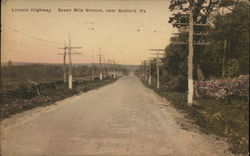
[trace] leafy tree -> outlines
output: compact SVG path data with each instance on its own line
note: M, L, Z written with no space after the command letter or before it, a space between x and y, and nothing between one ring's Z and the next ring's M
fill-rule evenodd
M184 76L188 75L187 74L187 59L188 51L187 46L182 46L171 44L165 48L165 56L167 56L163 59L165 70L167 71L168 75L173 76L180 74Z
M225 2L229 0L208 0L210 1L204 0L171 0L169 8L171 12L172 11L178 10L178 13L173 15L169 20L169 23L178 22L179 22L180 17L182 21L180 22L188 23L188 17L186 16L190 10L190 7L192 4L193 8L194 22L199 23L206 23L208 18L212 11L215 11L219 6L221 2L221 1ZM227 4L226 2L225 6Z
M182 34L176 37L176 39L183 42L187 42L188 40L188 32L189 14L191 6L192 6L194 23L206 24L208 20L210 14L214 11L218 9L222 1L220 0L208 0L210 1L204 0L171 0L169 8L172 12L178 12L177 14L173 14L173 16L169 18L169 23L187 23L187 26L173 25L178 28L179 32L183 32L184 29L184 34ZM201 53L203 53L204 47L200 45L196 45L195 47L194 45L194 79L198 78L197 72L201 57ZM200 26L196 26L194 30L194 33L203 33L207 32L207 27ZM208 37L202 36L194 36L194 41L197 42L206 42L207 38ZM229 1L227 0L223 0L223 2L225 1Z
M224 77L233 76L237 76L241 74L248 74L249 72L249 19L249 3L242 1L243 2L238 2L236 6L234 7L232 11L224 15L220 15L215 16L213 23L214 25L211 29L210 34L211 44L204 52L202 57L207 59L202 59L202 67L205 71L207 76L211 75L217 77L226 76Z
M197 79L197 71L199 64L206 78L213 76L217 77L221 77L223 72L227 76L235 76L248 73L248 62L249 56L248 52L249 38L249 19L249 8L249 3L241 0L171 0L169 8L172 12L177 12L169 19L169 23L188 23L188 13L190 10L190 5L193 5L194 23L209 23L212 25L210 30L204 27L195 27L194 33L203 33L208 32L210 36L209 40L211 40L211 45L207 46L194 46L194 79ZM165 59L165 67L169 74L181 74L185 76L185 68L179 69L183 64L183 53L187 58L187 45L169 45L166 49L166 56L169 57ZM188 26L185 27L177 25L173 25L183 34L171 38L171 42L188 42ZM214 11L220 12L222 9L227 11L227 15L218 15L212 16ZM208 40L208 38L203 36L194 36L194 41ZM222 68L223 64L225 68Z

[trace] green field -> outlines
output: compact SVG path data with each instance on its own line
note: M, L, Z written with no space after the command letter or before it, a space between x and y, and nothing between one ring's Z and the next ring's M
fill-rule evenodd
M99 70L95 66L95 78L96 79L92 80L91 72L91 68L87 66L79 66L73 68L73 90L68 89L68 83L63 82L63 70L62 66L58 65L45 65L33 64L31 65L7 66L1 67L1 120L10 116L11 115L40 106L45 106L74 95L94 89L114 82L118 78L112 78L112 75L106 76L103 80L99 80L98 75Z

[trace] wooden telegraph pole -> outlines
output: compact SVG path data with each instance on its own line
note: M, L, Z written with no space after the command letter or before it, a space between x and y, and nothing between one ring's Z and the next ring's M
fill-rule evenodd
M209 26L208 24L200 23L194 23L193 13L193 9L194 5L192 1L189 1L190 5L189 7L190 13L188 14L183 14L181 15L185 16L189 15L189 23L181 23L178 21L177 23L173 23L174 26L185 27L189 27L187 33L183 32L173 34L176 35L184 35L188 34L188 43L186 42L173 42L170 44L184 45L188 45L189 52L188 55L188 97L187 102L190 107L193 103L194 86L193 85L193 61L194 49L194 45L207 45L210 43L203 41L202 42L198 41L194 42L194 36L205 36L209 34L205 33L194 33L194 26Z
M157 51L156 65L157 69L157 89L161 88L160 87L159 73L159 51Z
M107 63L107 75L109 78L110 70L110 60L108 58Z
M151 69L152 71L151 66L151 60L146 60L146 63L148 75L148 84L151 84L152 80L152 73Z
M148 82L150 85L152 80L150 79L152 79L151 74L152 70L151 72L151 60L148 61L149 65L149 81Z
M100 68L99 73L99 77L101 81L103 79L102 74L102 68L101 55L101 48L99 48L99 66Z
M157 89L161 88L160 87L160 77L159 73L160 75L159 62L160 64L159 57L160 53L158 52L163 51L165 50L163 49L150 49L150 51L156 51L157 52L156 55L156 64L157 74L156 72L157 76Z
M113 60L113 78L116 78L116 73L115 60Z
M192 105L193 101L193 94L194 90L193 81L193 4L190 4L190 8L189 21L189 41L188 39L189 47L188 64L188 104L189 106Z
M79 49L83 47L72 47L71 44L71 38L69 34L69 46L67 47L68 51L69 63L69 85L68 83L70 91L72 88L72 83L73 79L72 74L72 63L71 56L72 54L76 54L77 53L72 53L72 49Z
M93 81L95 77L94 76L94 63L93 58L94 60L94 55L92 55L92 79Z
M95 63L94 58L95 57L100 55L93 55L92 53L91 57L92 59L92 64L91 62L92 65L91 66L92 70L91 68L92 72L92 80L96 79L95 78L95 72L94 63L95 65L94 61Z
M71 52L71 47L70 49L71 45L71 37L69 37L69 47L68 51L69 63L69 89L72 89L72 80L73 82L72 77L73 79L72 74L72 67Z
M69 89L72 89L72 64L71 55L78 54L82 54L78 52L73 52L72 54L72 49L78 49L82 47L72 47L70 42L71 42L69 39L69 46L66 46L66 43L65 46L62 48L58 48L60 49L64 49L64 53L58 53L58 55L63 55L63 60L64 76L64 82L68 81L66 79L66 58L67 54L69 58L69 79L68 84L69 82ZM68 53L67 51L68 49Z
M66 41L63 43L65 44L64 47L58 49L64 49L64 53L63 54L61 53L57 54L59 55L63 55L63 71L64 73L63 74L63 79L65 84L67 80L66 75L67 75L66 72L66 54L67 56L66 52L67 53L66 49L67 51Z
M104 78L107 77L107 68L106 70L107 66L107 59L106 62L104 58L103 60L103 74Z
M144 73L145 75L144 65L144 61L141 62L142 74L143 78L145 76Z
M223 62L222 71L222 76L224 79L225 75L226 63L226 50L227 44L227 40L224 40L223 53L222 64Z
M145 72L144 77L145 81L147 78L147 73L146 64L146 60L143 61L144 69L144 74Z

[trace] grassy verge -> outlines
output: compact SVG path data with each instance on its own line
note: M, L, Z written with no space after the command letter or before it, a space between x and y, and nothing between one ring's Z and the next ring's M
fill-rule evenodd
M36 107L45 106L52 104L57 101L59 101L71 96L84 92L94 89L98 88L111 83L117 80L118 79L103 79L105 80L86 81L82 83L75 83L72 90L69 90L68 87L67 83L59 82L41 86L39 90L40 95L37 94L37 92L36 88L28 87L24 86L14 90L10 90L7 92L3 92L1 96L1 120L10 116L11 115L25 111Z
M209 98L195 99L195 105L188 107L186 101L187 97L186 93L168 91L164 88L156 89L155 85L148 85L147 81L143 80L141 81L148 87L152 89L159 95L166 98L174 107L186 113L187 117L193 120L196 124L200 126L200 127L203 132L213 134L227 138L230 145L230 149L233 153L242 154L248 154L249 137L248 132L249 134L249 109L248 98L233 97L229 99L225 100L220 100Z

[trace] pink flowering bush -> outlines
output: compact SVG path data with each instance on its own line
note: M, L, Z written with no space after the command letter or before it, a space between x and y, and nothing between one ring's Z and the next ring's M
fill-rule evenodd
M223 99L228 97L233 96L247 97L249 93L249 75L242 75L237 78L217 79L210 80L206 81L195 81L194 84L195 93L195 97L213 97L219 99Z

